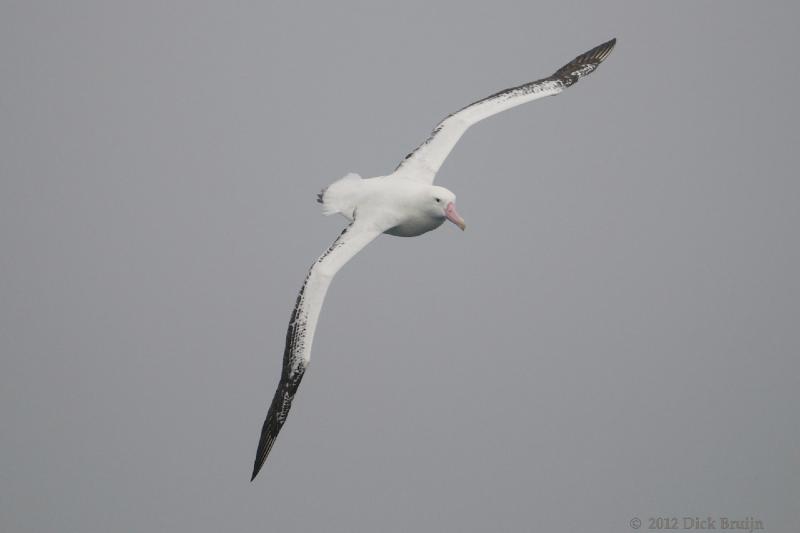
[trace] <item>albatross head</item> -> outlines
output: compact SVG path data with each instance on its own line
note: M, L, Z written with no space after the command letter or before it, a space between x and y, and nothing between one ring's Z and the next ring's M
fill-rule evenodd
M466 227L464 219L460 216L456 209L455 203L456 195L444 187L435 186L431 186L430 191L428 207L435 216L447 219L459 227L463 231Z

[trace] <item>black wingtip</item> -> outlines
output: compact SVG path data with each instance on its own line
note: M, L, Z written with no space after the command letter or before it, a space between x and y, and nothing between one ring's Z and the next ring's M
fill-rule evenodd
M579 79L588 75L596 69L608 56L614 48L616 43L616 37L609 40L576 57L570 62L559 69L551 78L561 81L564 85L568 87L576 83Z
M279 420L277 413L288 413L291 405L291 396L286 394L286 390L283 386L279 386L264 422L253 466L253 470L251 482L254 480L262 468L273 446L277 436L283 424L283 420Z
M264 442L260 442L255 461L254 462L253 470L250 481L253 482L259 473L265 462L266 458L269 453L269 448L271 448L271 445L267 444L266 447ZM262 437L262 441L264 440Z
M616 44L616 37L609 40L576 57L570 64L591 64L598 65L607 58L614 48Z
M263 454L262 450L259 450L259 453L257 455L250 481L253 482L257 476L265 462L266 458L266 454Z
M596 52L598 56L601 56L599 60L601 61L607 57L616 45L617 40L615 37L611 39L594 48L591 52Z

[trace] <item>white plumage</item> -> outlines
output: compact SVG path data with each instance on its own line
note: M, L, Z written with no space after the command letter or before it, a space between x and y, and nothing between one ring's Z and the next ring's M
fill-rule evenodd
M559 93L596 69L612 50L617 41L613 39L577 57L547 78L502 91L474 103L449 116L439 123L425 142L405 158L393 173L387 176L365 179L356 174L349 174L331 184L318 195L324 215L339 213L352 222L312 266L299 293L287 332L282 375L263 426L251 480L255 478L271 449L278 434L286 419L293 399L309 361L315 330L326 293L332 279L342 266L370 242L382 233L406 237L416 236L437 228L447 220L464 229L465 224L455 207L455 195L445 188L433 185L435 175L455 145L468 128L483 119L521 104Z

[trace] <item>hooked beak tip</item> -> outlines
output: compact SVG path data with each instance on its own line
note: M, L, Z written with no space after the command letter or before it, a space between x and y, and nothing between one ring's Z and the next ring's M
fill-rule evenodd
M456 225L463 231L465 230L466 226L465 222L456 210L454 203L450 202L447 206L445 212L445 217Z

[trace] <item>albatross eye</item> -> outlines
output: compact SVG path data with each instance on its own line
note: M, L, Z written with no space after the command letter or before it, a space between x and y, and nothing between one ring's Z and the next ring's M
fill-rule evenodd
M440 203L441 200L439 198L435 198L435 201L438 203Z

